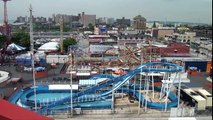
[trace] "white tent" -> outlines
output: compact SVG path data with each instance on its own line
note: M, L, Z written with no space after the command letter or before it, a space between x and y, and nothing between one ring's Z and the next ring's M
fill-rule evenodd
M40 51L54 51L59 50L59 43L57 42L50 42L46 43L37 49Z
M31 52L29 52L16 56L16 59L31 59ZM42 58L43 59L45 59L45 55L46 56L44 52L36 52L35 55L35 60L38 60Z
M9 51L21 51L26 49L26 48L13 43L9 45L8 46L6 50Z

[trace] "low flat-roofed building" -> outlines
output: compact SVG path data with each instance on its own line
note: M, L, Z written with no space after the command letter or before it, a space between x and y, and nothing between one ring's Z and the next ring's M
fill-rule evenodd
M197 94L199 94L206 99L206 107L212 107L212 94L211 94L207 91L204 89L200 89L196 91L199 93Z
M152 37L158 39L156 40L161 40L162 39L163 40L164 39L166 35L173 34L174 33L174 29L159 29L156 28L152 29Z
M188 45L181 43L171 43L167 45L163 45L153 44L151 45L151 49L149 46L145 46L147 52L145 53L149 54L151 50L152 53L157 53L161 55L161 57L189 57L190 55L190 47Z
M95 44L103 42L111 37L108 35L89 35L88 41L89 39L89 44Z
M188 95L194 100L196 105L195 105L197 110L205 110L206 108L206 99L201 96L191 89L183 89L184 92Z
M212 57L212 43L207 43L209 44L201 44L199 50L200 53L204 55L206 55L210 57Z
M133 34L129 34L127 35L122 35L118 36L118 44L120 47L123 46L129 46L136 47L137 45L138 44L146 42L148 39L149 41L148 36L142 34L141 36L141 34L137 35Z
M212 56L212 39L207 39L198 37L196 38L192 41L191 42L191 48L192 48L194 52L199 53L205 55L206 55L206 56L211 58Z
M173 35L176 41L183 43L186 43L190 44L192 40L193 42L194 38L195 40L196 34L195 32L186 32L184 33L174 33Z

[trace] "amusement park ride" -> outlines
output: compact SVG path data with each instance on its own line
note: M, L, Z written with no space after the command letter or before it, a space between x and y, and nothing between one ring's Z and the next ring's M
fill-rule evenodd
M2 0L4 3L4 17L3 30L3 34L6 38L4 39L6 39L4 43L3 47L0 54L1 55L0 58L0 60L1 58L0 63L4 61L4 57L6 53L6 49L9 44L11 43L10 32L10 30L11 32L10 27L8 23L8 19L7 8L7 2L12 0Z
M3 34L7 36L8 38L10 35L10 28L8 23L8 19L7 8L7 2L12 0L2 0L4 3L4 21L3 30Z
M181 109L180 103L181 91L180 91L183 78L184 67L181 65L164 62L157 62L156 58L160 57L158 51L153 51L151 41L148 46L132 47L126 46L124 49L116 48L119 52L118 56L111 58L107 60L104 59L107 51L103 52L101 57L92 59L89 50L88 52L82 49L78 46L70 46L68 54L69 59L67 63L63 62L68 66L67 72L70 76L70 84L62 85L63 84L49 85L42 85L36 84L35 76L36 72L34 61L35 56L34 52L33 31L32 6L30 6L30 33L32 68L33 86L26 88L21 88L16 91L18 95L8 100L12 103L16 104L30 110L43 114L53 114L57 111L61 111L66 112L66 110L73 114L73 110L78 108L83 109L111 109L114 114L115 106L115 102L118 97L114 95L123 94L133 98L132 102L138 102L138 113L140 113L141 108L144 108L146 113L147 108L165 110L177 107ZM8 24L6 2L12 0L2 0L4 3L4 31L3 33L6 37L6 41L1 56L4 56L6 49L10 42L10 28ZM78 81L73 80L73 72L77 77L77 73L89 72L89 79L84 80L93 83L83 88ZM61 54L64 54L63 43L63 22L61 18L61 24L60 28L61 32ZM109 67L116 68L111 74L105 72L104 70ZM156 77L162 77L157 79L162 84L158 85L155 85ZM53 61L51 65L52 68L56 68L57 64ZM78 70L78 66L82 66L89 69ZM174 93L173 89L178 83L178 87ZM93 70L98 70L100 71L93 74ZM122 69L128 65L128 70ZM104 74L98 74L102 72Z
M107 78L107 79L94 85L88 87L79 91L73 88L72 92L71 90L72 95L66 95L70 89L60 88L62 89L55 89L51 88L51 85L47 86L37 86L38 95L43 93L45 90L45 94L50 94L52 97L56 93L61 93L62 97L50 99L48 98L38 98L35 101L32 96L34 91L34 86L24 91L23 95L19 99L13 101L20 101L17 103L15 102L15 104L23 105L25 108L29 109L34 106L37 106L37 112L42 113L47 113L51 114L54 113L54 110L65 110L69 109L73 110L73 108L92 109L92 108L97 109L101 109L112 108L113 101L111 101L113 94L117 93L121 93L132 94L140 104L139 108L143 107L148 108L146 107L157 109L164 109L166 110L170 108L179 106L179 95L174 95L177 93L172 93L172 87L175 82L177 82L178 78L179 72L183 70L183 68L174 64L161 62L149 62L139 66L135 69L128 72L129 73L124 73L117 77L114 77L108 74L99 74L94 76L89 79L93 80L94 79ZM146 73L144 74L148 75L153 72L175 73L175 78L170 80L168 85L167 85L162 88L153 86L150 78L147 75L144 79L140 79L140 81L144 81L146 83L136 84L129 81L134 78L137 74L141 74L141 72ZM155 96L156 91L161 92L160 96ZM116 71L118 74L122 73L122 69L121 71ZM148 96L153 95L153 98ZM159 68L156 66L161 66ZM129 84L125 83L129 82ZM53 111L52 112L47 111Z
M74 64L82 66L83 65L88 65L88 64L93 68L100 71L104 71L103 70L99 70L109 67L116 67L120 68L127 67L127 66L131 69L133 69L139 65L140 65L147 62L152 62L156 61L157 58L161 56L155 51L152 51L151 44L147 47L142 46L140 47L131 47L127 46L123 49L117 48L112 48L108 49L104 52L102 54L100 57L93 57L89 51L86 51L82 49L77 46L70 46L69 51L70 51L69 54L72 50L73 53L72 56L75 56L75 60L71 60L74 61L78 61ZM107 58L108 56L107 52L109 51L113 51L113 54L109 55L112 57L108 59L105 59L105 57ZM118 56L116 55L118 57L115 57L115 51L118 51ZM143 61L141 64L141 59L143 59ZM143 56L143 58L140 57Z
M82 60L77 62L76 57L81 59L85 56L88 56L83 61L85 62L85 66L90 66L90 68L97 69L111 67L112 63L112 60L106 61L103 59L99 59L96 61L92 61L90 53L80 49L76 46L70 47L68 64L69 66L67 71L70 76L70 84L66 85L61 85L63 86L59 88L60 85L37 85L35 81L34 59L32 59L33 77L33 86L28 89L22 90L20 96L13 99L11 99L12 103L17 104L28 109L34 110L34 111L42 114L47 113L53 114L55 110L68 110L73 111L74 108L91 109L103 109L110 108L114 109L114 94L117 93L125 94L134 96L135 100L139 103L138 108L144 107L146 112L146 108L148 107L156 109L164 109L166 110L175 107L179 107L180 101L180 88L181 82L180 77L180 73L184 70L182 66L175 64L163 62L153 62L157 56L152 56L151 44L148 48L141 47L137 48L133 48L127 47L123 50L118 50L121 55L117 59L117 64L114 64L119 68L113 72L118 76L114 76L111 74L96 74L89 78L90 81L96 82L94 85L88 86L84 89L77 89L80 85L76 83L77 88L74 89L72 80L73 76L73 72L76 70L78 72L77 66L81 64ZM153 76L154 73L163 73L163 80L165 81L161 87L154 85L154 81ZM30 33L31 47L32 57L34 58L33 38L32 17L32 7L30 7ZM172 88L175 83L179 83L178 93L173 93ZM125 66L129 66L130 70L126 72L121 68ZM99 79L104 79L106 80L97 83L96 80ZM53 67L57 66L53 61L52 66ZM158 96L154 96L157 92L161 94ZM9 39L9 33L5 31L5 32ZM143 72L145 77L141 78ZM7 25L7 18L4 23ZM63 34L61 34L61 41L63 37ZM60 92L60 96L56 95ZM132 82L133 78L136 80ZM5 4L7 0L4 0ZM63 53L63 47L61 50ZM101 63L98 66L97 63ZM40 95L45 97L39 97ZM150 94L153 97L149 97ZM140 82L140 84L135 82ZM170 75L173 74L173 77ZM140 75L140 78L137 76ZM155 99L159 101L153 100Z

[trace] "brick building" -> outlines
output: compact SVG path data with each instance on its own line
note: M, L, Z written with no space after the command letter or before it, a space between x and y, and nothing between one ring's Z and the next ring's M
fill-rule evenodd
M140 15L139 15L135 17L134 17L133 21L134 19L133 24L133 28L136 29L146 29L146 19Z
M171 43L169 44L167 45L169 46L158 46L152 45L151 48L148 47L150 46L147 46L145 53L149 54L150 53L150 49L151 49L151 51L154 55L154 53L159 54L163 57L186 57L190 56L190 46L182 43Z
M174 30L172 29L152 29L152 34L153 38L154 38L158 40L159 40L163 38L167 35L175 33L174 32Z

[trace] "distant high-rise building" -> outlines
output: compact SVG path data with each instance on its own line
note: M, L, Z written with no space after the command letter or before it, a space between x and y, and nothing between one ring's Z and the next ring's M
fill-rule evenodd
M105 24L111 25L115 23L115 19L113 18L102 17L100 18L99 18L96 20L96 24L102 25Z
M129 19L125 19L125 17L121 18L123 19L117 19L116 22L118 26L123 27L129 27L131 24L131 20Z
M96 15L91 15L85 14L83 11L82 14L79 21L80 21L81 24L83 24L83 27L88 27L89 24L95 25L96 23Z
M106 24L111 25L115 23L115 19L113 18L107 18L107 20Z
M53 18L50 18L49 16L48 21L49 22L53 22Z
M56 17L54 13L52 16L53 22L56 22Z
M136 29L146 29L146 19L140 15L139 15L135 17L134 16L133 23L133 28Z
M97 24L107 24L107 18L105 17L100 17L102 18L98 18L97 22L99 23Z
M61 14L57 14L56 16L55 14L55 19L53 20L57 23L60 23L60 19L63 18L65 24L68 23L76 22L79 21L79 16L71 15Z
M47 22L47 19L44 17L33 17L34 22L40 23L44 23Z
M27 17L24 17L21 16L17 17L17 18L15 22L19 23L23 23L27 22Z

